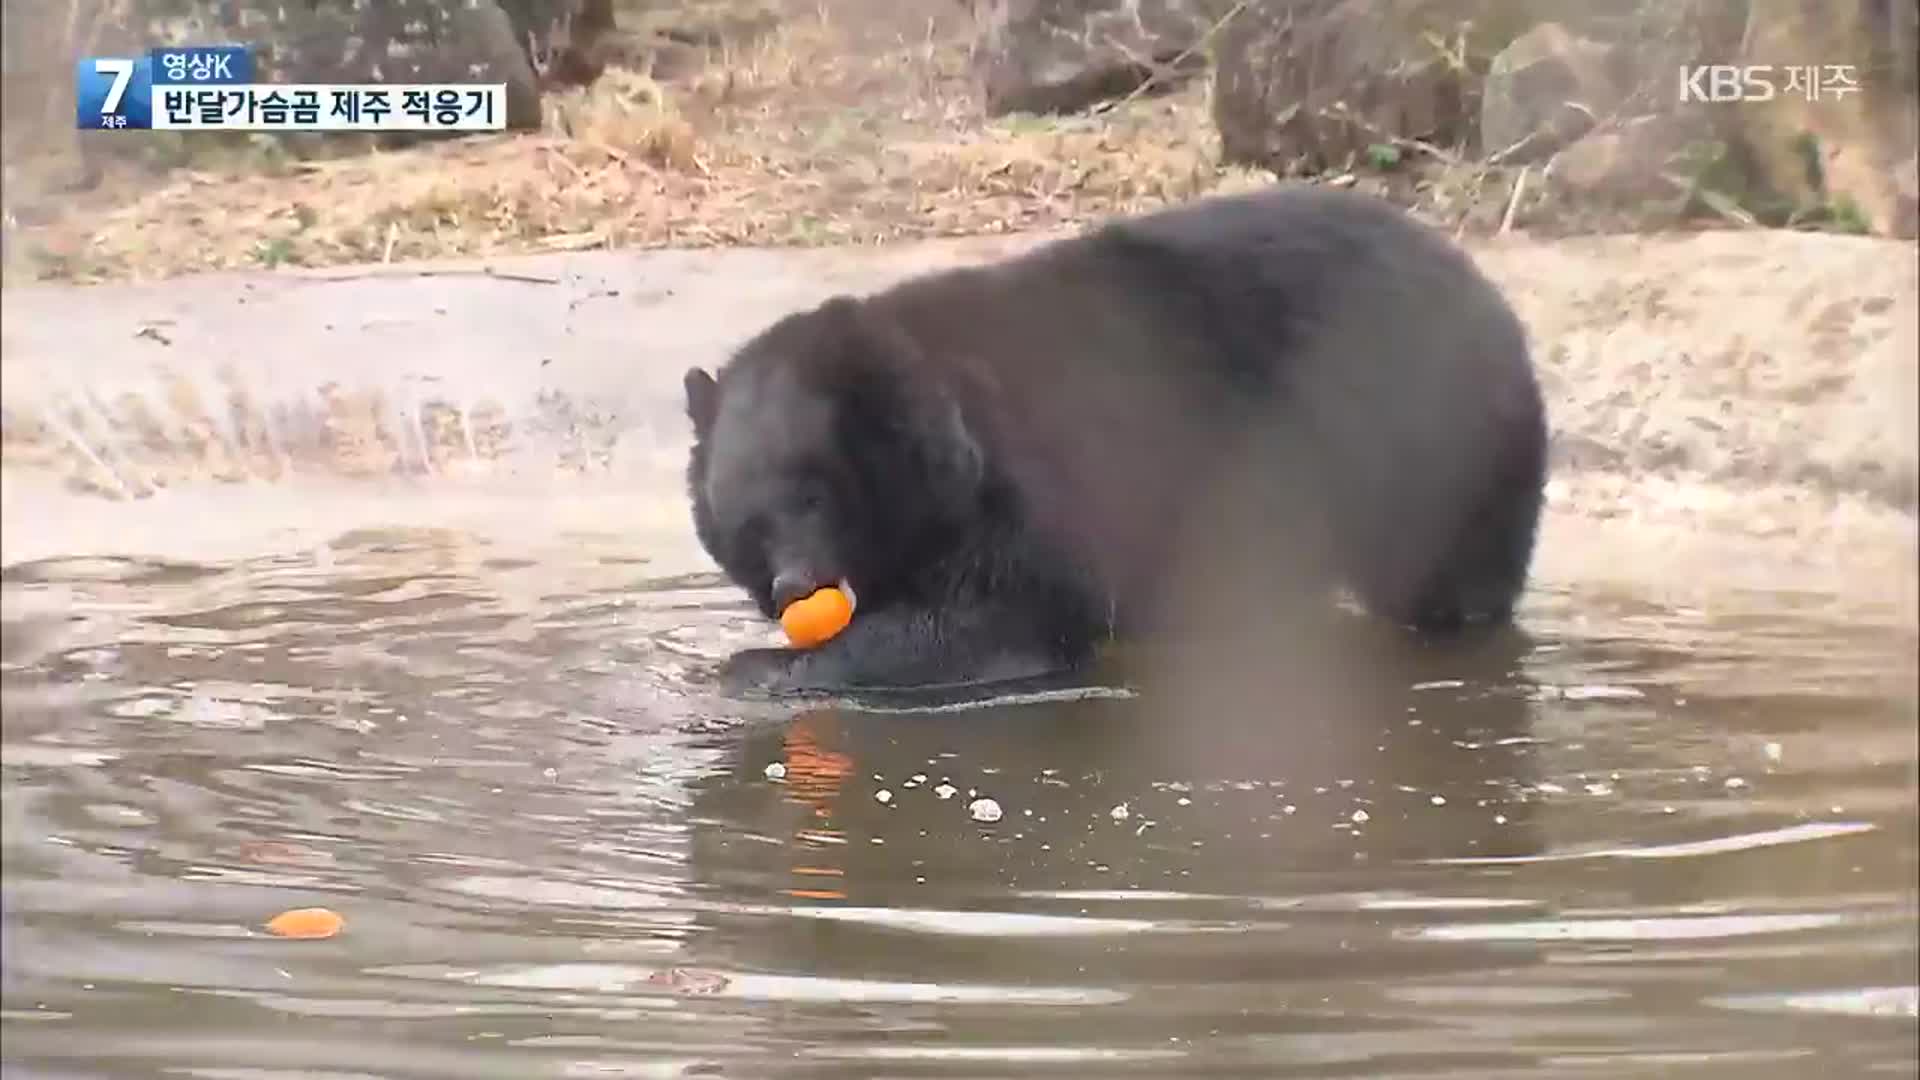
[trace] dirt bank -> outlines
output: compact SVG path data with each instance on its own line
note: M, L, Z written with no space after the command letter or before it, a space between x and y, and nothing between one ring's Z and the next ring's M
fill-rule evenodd
M148 285L28 286L5 291L5 561L142 544L168 548L169 522L192 521L197 550L255 535L236 518L208 530L207 507L244 507L261 529L341 530L357 523L449 515L541 498L550 525L576 514L618 530L651 519L666 534L685 532L678 486L686 436L677 387L687 364L711 362L770 318L838 290L867 290L916 270L1003 254L1044 238L1034 235L853 249L595 253L331 271L209 275ZM1846 580L1912 610L1916 496L1916 266L1910 244L1776 231L1533 241L1511 237L1475 248L1484 266L1510 293L1531 328L1549 392L1556 439L1555 519L1617 533L1608 543L1549 545L1542 561L1554 574L1645 577L1655 563L1684 585L1694 560L1715 579L1769 586L1783 572Z

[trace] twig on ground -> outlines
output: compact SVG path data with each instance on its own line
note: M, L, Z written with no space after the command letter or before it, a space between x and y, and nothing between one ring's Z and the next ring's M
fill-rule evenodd
M1505 209L1499 229L1500 234L1508 233L1512 226L1529 176L1530 166L1522 166L1515 178L1510 198Z
M1112 111L1126 106L1160 83L1163 73L1177 72L1180 66L1199 50L1207 46L1219 30L1245 10L1251 0L1237 0L1234 6L1202 32L1195 42L1163 64L1155 65L1145 80L1128 93L1100 111Z
M1739 205L1735 200L1719 192L1702 186L1692 185L1682 178L1669 173L1662 173L1662 178L1684 190L1691 188L1691 195L1721 218L1744 228L1754 228L1760 225L1759 220Z
M328 282L398 278L455 277L483 277L534 284L553 285L563 284L563 278L524 271L502 270L489 265L473 268L427 268L390 265L381 268L361 269L341 272L321 271L302 276L308 280Z

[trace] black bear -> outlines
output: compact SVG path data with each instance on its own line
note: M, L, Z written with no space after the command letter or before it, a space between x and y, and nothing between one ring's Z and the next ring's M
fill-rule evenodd
M1151 630L1178 590L1174 568L1216 541L1264 551L1268 565L1306 567L1328 586L1344 586L1375 616L1429 632L1508 620L1529 572L1547 469L1547 423L1523 328L1499 292L1450 240L1381 200L1337 189L1285 186L1209 199L1110 224L995 264L931 273L863 298L841 296L778 321L741 347L717 374L691 369L683 382L695 436L688 473L695 528L703 547L769 618L821 587L844 584L857 604L850 625L817 649L746 649L729 659L723 678L732 688L827 689L990 681L1073 670L1109 638Z

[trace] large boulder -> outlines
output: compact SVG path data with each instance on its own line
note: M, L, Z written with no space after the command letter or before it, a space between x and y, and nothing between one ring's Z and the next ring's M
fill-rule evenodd
M604 67L604 54L596 46L616 31L613 0L492 0L506 14L516 43L525 51L532 71L544 86L584 85L593 81ZM491 6L486 0L477 0L479 8ZM463 0L471 8L476 0Z
M1158 86L1171 87L1205 68L1203 40L1212 21L1207 12L1220 5L1212 0L983 0L974 8L982 26L974 57L989 114L1070 112L1133 92L1151 79Z
M78 55L132 53L156 44L247 43L253 47L258 80L275 82L501 82L508 87L509 126L538 127L542 87L588 81L598 70L590 60L593 42L613 28L613 0L382 0L378 2L283 2L279 0L126 0L106 7L84 41L65 27L66 16L46 5L6 5L6 38L36 41L49 68L69 71Z
M771 0L621 0L619 30L606 38L610 63L643 72L662 83L688 79L707 69L713 58L739 52L763 40L780 26L782 12Z
M262 0L192 0L193 12L172 38L186 44L217 39L243 41L253 45L258 79L281 82L503 82L508 88L508 124L519 129L540 124L540 82L533 66L533 49L544 50L552 29L567 22L582 0L527 0L505 6L486 0L393 0L379 4L291 4Z
M1745 5L1694 5L1649 12L1617 42L1633 56L1635 94L1554 158L1548 173L1559 190L1580 200L1619 205L1691 192L1723 217L1766 225L1814 224L1907 237L1915 234L1914 166L1916 105L1914 5L1864 0L1751 0ZM1682 95L1681 71L1705 64L1762 69L1758 82L1716 86L1704 74ZM1490 147L1497 141L1492 132L1496 78L1489 78L1484 116ZM1844 69L1851 85L1834 81L1835 67Z
M1214 117L1227 161L1265 167L1287 176L1347 167L1373 145L1415 140L1445 148L1472 142L1478 119L1478 85L1495 49L1512 38L1510 5L1493 0L1254 0L1219 32L1215 53Z
M1642 207L1685 199L1711 163L1713 131L1698 110L1660 113L1604 123L1556 155L1548 172L1549 183L1573 205L1617 208Z
M1920 108L1915 75L1916 37L1914 4L1875 0L1750 0L1746 45L1737 62L1744 65L1772 65L1776 87L1774 99L1719 103L1712 106L1722 137L1738 151L1749 188L1772 203L1762 209L1793 218L1839 214L1857 226L1884 235L1914 237L1916 210L1911 184L1906 181L1916 149L1915 127ZM1805 77L1789 92L1789 67L1821 64L1819 80ZM1856 91L1844 92L1830 78L1831 66L1850 67Z
M1599 42L1577 34L1558 22L1539 24L1512 42L1493 59L1481 91L1480 144L1486 154L1513 165L1541 160L1580 136L1613 113L1625 100L1631 80L1625 50L1615 44Z

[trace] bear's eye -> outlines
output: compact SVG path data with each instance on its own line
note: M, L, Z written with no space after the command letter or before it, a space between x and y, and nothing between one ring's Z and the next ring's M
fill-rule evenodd
M771 533L771 523L768 517L763 514L754 514L741 522L736 534L738 544L744 551L757 551L765 545Z

